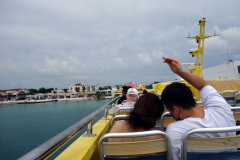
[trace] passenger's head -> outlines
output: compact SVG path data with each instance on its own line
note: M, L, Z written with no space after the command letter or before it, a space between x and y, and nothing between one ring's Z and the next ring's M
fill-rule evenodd
M138 98L138 90L134 88L129 88L126 95L126 100L130 102L136 102Z
M160 101L159 97L154 94L150 93L148 93L143 95L142 95L135 104L134 108L130 113L129 117L129 121L128 121L132 129L135 130L142 129L142 128L147 130L153 128L156 124L156 120L161 117L162 113L163 115L164 107L161 100Z
M147 94L148 93L147 90L143 90L143 94Z
M192 91L191 91L189 87L188 87L184 84L176 82L174 82L166 87L163 91L161 97L162 100L167 109L173 110L174 105L175 106L178 106L185 110L188 110L196 106L196 103L193 97Z
M129 88L133 88L130 86L123 86L122 89L122 93L125 97Z

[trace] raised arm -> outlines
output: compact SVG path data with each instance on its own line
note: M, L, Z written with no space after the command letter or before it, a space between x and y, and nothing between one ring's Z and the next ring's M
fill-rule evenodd
M201 77L197 75L186 71L181 68L181 65L178 60L163 57L164 61L164 63L167 63L172 71L177 74L190 84L194 87L200 91L201 91L201 89L205 86L209 84Z

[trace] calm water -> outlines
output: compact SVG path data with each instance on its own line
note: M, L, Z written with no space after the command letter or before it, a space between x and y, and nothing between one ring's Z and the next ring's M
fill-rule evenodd
M96 110L104 105L110 101L112 101L108 99L103 100L77 101L48 102L48 103L22 104L18 104L0 105L0 160L14 160L22 156L33 149L37 147L54 136L61 132Z

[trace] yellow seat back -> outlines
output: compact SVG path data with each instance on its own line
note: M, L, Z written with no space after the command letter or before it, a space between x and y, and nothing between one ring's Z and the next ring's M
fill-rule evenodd
M233 115L235 119L235 121L240 121L240 112L236 112L234 113L233 114Z
M129 115L130 112L118 112L117 116L118 115Z
M188 138L187 143L188 152L189 151L211 151L222 150L226 150L240 148L240 135L236 135L238 136L225 137L221 137L207 138Z
M118 156L122 156L139 155L153 154L155 153L166 152L167 150L167 146L166 139L158 139L156 140L145 141L133 142L103 142L103 151L104 155Z
M164 123L163 122L164 126L168 126L171 122L172 123L177 121L172 117L164 117L163 121Z
M172 160L171 151L171 141L168 135L164 132L156 130L153 130L149 131L137 132L117 133L108 133L102 136L99 141L98 146L100 156L102 160L103 160L105 156L111 156L109 157L115 156L119 157L124 156L143 156L147 155L158 154L163 152L167 152L166 157L167 155L167 160ZM163 139L158 139L142 141L130 142L106 142L107 139L111 138L135 138L139 137L158 136L156 135L160 135L164 137Z

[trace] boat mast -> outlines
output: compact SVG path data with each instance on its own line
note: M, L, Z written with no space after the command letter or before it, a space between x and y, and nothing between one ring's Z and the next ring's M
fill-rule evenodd
M187 38L191 38L195 39L198 44L198 48L197 49L192 51L193 52L189 52L192 56L192 57L196 56L196 60L195 65L194 63L192 67L190 63L189 70L189 71L198 75L202 77L202 70L203 62L204 46L204 39L207 38L217 36L219 36L220 35L205 36L205 27L206 19L204 16L199 22L200 28L199 35L195 37L185 37ZM201 53L201 58L200 56Z

